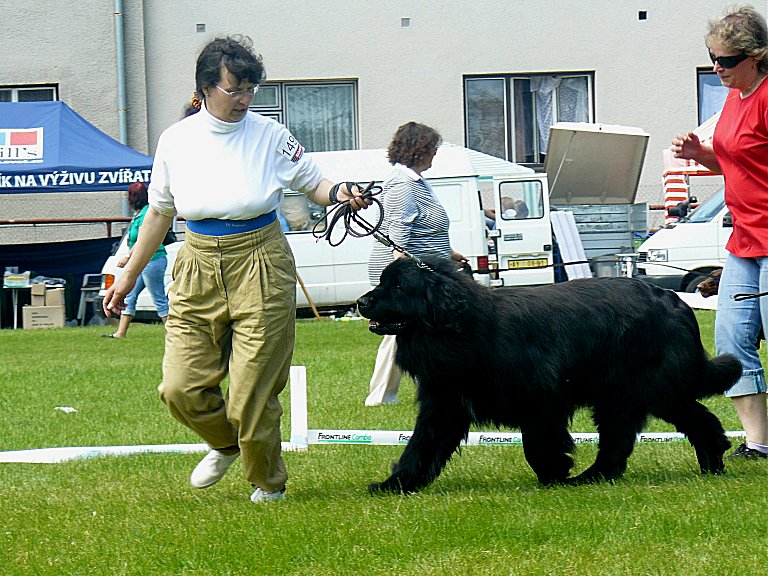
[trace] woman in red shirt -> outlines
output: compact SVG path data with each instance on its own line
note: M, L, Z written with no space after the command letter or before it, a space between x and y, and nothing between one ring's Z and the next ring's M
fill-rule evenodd
M714 134L712 147L702 144L694 133L680 134L671 142L675 157L694 160L725 177L725 200L733 219L733 230L726 248L729 252L720 282L715 334L717 352L735 354L743 363L743 377L725 394L732 399L746 434L746 441L730 456L751 459L768 458L768 412L766 408L766 377L755 346L761 325L768 334L768 300L759 297L736 302L732 297L738 293L768 292L768 82L764 81L768 72L768 30L765 19L751 6L742 6L729 11L721 18L710 22L706 43L713 66L723 85L730 89Z

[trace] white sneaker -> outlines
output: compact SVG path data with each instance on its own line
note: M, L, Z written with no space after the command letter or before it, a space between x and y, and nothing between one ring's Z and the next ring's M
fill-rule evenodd
M201 489L209 487L216 483L224 477L232 463L238 458L240 452L230 455L226 455L213 448L200 462L193 471L190 479L190 483L193 487Z
M256 488L250 498L252 502L257 503L261 503L273 501L283 501L285 498L284 491L279 491L270 493L260 488Z

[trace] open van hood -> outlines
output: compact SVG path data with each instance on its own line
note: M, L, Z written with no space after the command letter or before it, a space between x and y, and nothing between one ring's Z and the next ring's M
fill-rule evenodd
M634 203L649 136L646 132L639 128L603 124L560 122L551 127L545 165L549 183L551 204L630 204Z

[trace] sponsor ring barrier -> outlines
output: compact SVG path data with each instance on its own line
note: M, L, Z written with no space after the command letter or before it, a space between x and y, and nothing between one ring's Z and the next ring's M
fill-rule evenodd
M321 429L308 429L306 382L306 369L303 365L290 368L291 420L290 441L281 443L284 451L306 451L310 445L346 444L351 445L406 445L413 431ZM100 456L114 456L143 453L183 453L204 452L209 449L205 443L192 444L143 445L125 446L79 447L60 447L0 452L0 463L54 463ZM466 440L462 442L462 446L507 446L522 445L521 433L505 432L470 432ZM666 442L684 440L684 435L674 432L645 432L638 435L638 442ZM581 444L597 443L600 436L596 433L571 433L574 441ZM744 431L727 431L728 437L741 438L745 436Z
M309 445L334 444L373 445L406 445L412 435L412 431L307 429L306 367L302 366L293 366L290 371L291 417L291 429L290 442L283 445L286 450L306 450ZM522 445L522 435L518 432L470 432L466 440L462 441L462 446L491 446ZM685 436L677 432L644 432L638 435L638 442L665 442L685 440ZM599 439L598 433L570 433L577 444L597 443ZM744 437L744 431L727 431L727 437Z

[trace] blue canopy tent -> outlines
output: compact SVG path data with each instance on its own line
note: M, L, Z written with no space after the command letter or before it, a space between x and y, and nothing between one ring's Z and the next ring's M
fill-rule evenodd
M53 192L125 190L131 182L149 180L153 159L118 142L89 123L61 101L0 104L0 194Z
M118 142L92 125L61 101L24 103L0 103L0 219L12 218L3 207L2 195L14 194L125 191L132 182L149 182L153 159ZM15 244L0 245L0 272L7 266L15 266L22 270L31 270L33 274L67 279L67 316L72 318L84 274L98 272L109 255L114 241L111 237L67 242ZM9 325L7 294L3 294L0 303L4 327ZM51 217L41 213L40 218Z

